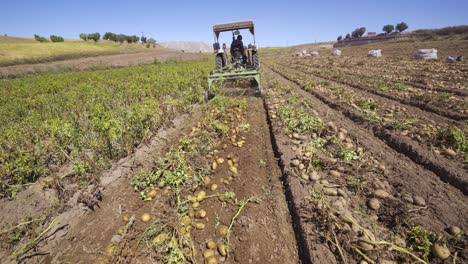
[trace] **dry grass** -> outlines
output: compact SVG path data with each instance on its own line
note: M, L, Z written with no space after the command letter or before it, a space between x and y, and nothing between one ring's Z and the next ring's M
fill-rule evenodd
M0 39L0 66L12 65L28 63L34 63L51 61L68 59L101 55L154 51L156 49L148 48L141 44L121 44L105 41L96 43L80 41L76 40L72 41L67 41L60 43L54 43L50 42L46 43L41 43L27 38L5 37L1 36ZM158 45L157 49L162 49Z

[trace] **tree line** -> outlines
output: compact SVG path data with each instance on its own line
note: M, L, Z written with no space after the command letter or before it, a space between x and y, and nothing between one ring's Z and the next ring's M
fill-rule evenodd
M408 29L408 25L404 22L402 22L395 25L389 24L383 26L382 31L386 33L384 34L389 34L395 31L395 32L400 33ZM351 34L347 33L344 39L359 38L363 36L366 31L366 27L360 27L351 32ZM343 37L341 34L339 37L338 35L337 41L339 41L343 40Z
M121 43L125 42L130 43L137 43L140 41L145 44L149 48L152 44L155 48L156 40L152 38L148 38L143 35L141 38L135 35L129 36L130 35L111 33L113 32L106 32L102 37L103 40L108 40ZM91 40L97 43L101 38L101 34L97 32L95 33L80 33L79 38L85 41ZM54 35L50 35L50 41L55 42L64 42L64 38L60 36ZM35 33L34 37L36 41L43 42L49 42L49 39L46 38L36 34Z
M53 42L64 42L64 38L60 36L52 35L51 34L50 39ZM46 38L38 35L36 34L35 33L34 37L36 41L43 42L49 42L49 39Z

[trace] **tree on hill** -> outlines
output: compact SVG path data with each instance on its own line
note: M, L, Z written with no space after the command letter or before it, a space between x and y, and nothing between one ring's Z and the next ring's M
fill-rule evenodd
M64 42L64 38L60 36L52 35L51 34L50 38L52 42Z
M142 43L146 43L147 41L147 37L142 36L141 38L140 38Z
M114 33L110 32L106 32L103 36L103 40L108 40L116 42L117 40L117 35Z
M402 22L396 25L396 29L398 32L402 32L406 30L407 28L408 30L408 25L404 22Z
M341 35L337 37L337 41L341 41L343 37Z
M156 46L156 40L152 38L149 38L147 41L146 47L148 48L152 45L154 49Z
M352 37L355 38L359 38L363 36L366 31L366 28L364 27L360 27L362 28L358 28L354 30L351 34Z
M382 30L388 34L392 32L394 30L394 26L390 24L388 24L384 26Z
M98 42L100 39L100 35L101 37L100 33L96 33L98 32L90 34L87 35L87 39L94 40L94 42Z
M85 33L80 33L79 37L81 38L79 39L83 39L81 40L87 41L88 37L86 36L89 36Z
M43 42L50 42L44 37L40 36L36 34L35 33L34 37L36 41Z
M351 37L352 36L348 33L347 35L346 33L345 39L350 39Z

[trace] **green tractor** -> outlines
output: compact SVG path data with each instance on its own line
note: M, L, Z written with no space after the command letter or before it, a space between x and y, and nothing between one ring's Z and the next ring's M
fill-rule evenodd
M215 90L212 84L217 81L228 81L247 80L250 82L248 86L253 89L254 93L259 96L263 96L263 91L260 82L260 65L258 52L255 41L254 21L239 21L214 25L213 28L215 42L213 46L215 57L215 61L216 69L212 70L208 77L208 89L205 94L205 100L208 101L215 95ZM227 54L226 46L221 47L219 41L220 32L232 31L233 44L236 37L239 39L240 32L238 31L243 29L248 29L253 36L253 45L248 44L248 47L231 47L231 54ZM230 58L228 61L228 55Z

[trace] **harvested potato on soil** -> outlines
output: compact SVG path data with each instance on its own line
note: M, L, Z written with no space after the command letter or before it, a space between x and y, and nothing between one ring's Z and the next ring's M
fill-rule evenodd
M141 215L141 219L143 222L147 222L150 221L151 217L149 213L145 213Z

